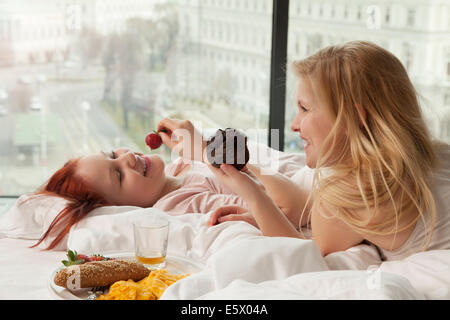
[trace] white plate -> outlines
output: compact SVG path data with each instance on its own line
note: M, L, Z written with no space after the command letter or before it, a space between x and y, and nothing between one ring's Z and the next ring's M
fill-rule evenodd
M204 267L204 265L198 262L191 260L187 258L176 256L167 256L165 269L169 272L173 274L192 274L201 271ZM53 280L56 273L64 267L62 264L61 266L55 269L51 275L48 282L48 287L50 291L56 299L71 300L86 300L89 295L90 288L75 290L70 290L56 285ZM115 254L105 254L105 256L118 259L122 258L127 259L134 258L134 253L119 253Z

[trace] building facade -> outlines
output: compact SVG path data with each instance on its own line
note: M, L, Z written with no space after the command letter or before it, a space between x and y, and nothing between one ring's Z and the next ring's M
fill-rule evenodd
M68 45L67 31L65 25L65 20L63 2L55 0L27 2L26 6L23 1L14 1L4 0L0 2L0 66L10 66L20 64L37 63L61 59Z
M442 0L290 0L288 61L303 58L326 46L353 40L367 40L378 44L395 54L405 66L414 84L423 98L424 115L434 136L450 142L450 1ZM185 49L179 57L180 66L176 84L180 92L188 94L211 94L211 85L215 85L214 92L228 91L230 107L254 114L255 120L267 118L269 99L268 95L271 46L272 1L260 0L179 0L180 47ZM286 119L288 124L294 113L292 78L288 65L286 74L288 91Z
M0 66L7 66L61 61L67 58L71 43L82 29L94 30L100 35L124 32L127 21L131 18L149 18L154 16L154 5L163 1L159 0L37 0L33 1L21 0L0 0Z

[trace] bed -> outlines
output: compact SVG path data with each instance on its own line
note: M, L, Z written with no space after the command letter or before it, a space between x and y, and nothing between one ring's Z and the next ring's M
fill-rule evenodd
M242 299L262 300L293 299L386 299L407 300L450 299L450 250L439 250L420 252L400 261L381 261L376 248L364 244L323 257L313 241L280 237L263 237L258 229L244 222L227 222L209 228L205 225L210 214L188 214L180 216L171 216L155 208L121 207L105 207L97 209L88 217L74 226L65 240L52 251L43 251L38 248L29 248L40 236L64 203L58 199L46 198L37 202L29 201L20 206L14 205L0 219L0 299L58 299L49 287L51 275L65 258L68 248L83 253L113 254L132 252L134 248L131 221L147 214L158 215L170 222L168 255L188 259L202 266L198 271L170 286L160 299L174 300L195 299L203 300ZM290 154L276 151L261 145L250 144L251 157L257 156L259 162L294 179L299 183L310 184L308 173L303 154ZM28 195L23 195L19 201L26 199Z

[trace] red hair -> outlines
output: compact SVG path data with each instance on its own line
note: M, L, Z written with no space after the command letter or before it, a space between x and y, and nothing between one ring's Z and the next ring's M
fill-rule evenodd
M52 222L47 230L36 244L30 247L36 247L50 235L56 231L57 235L51 243L45 250L49 250L55 247L69 232L72 226L77 223L93 210L108 204L104 197L90 188L82 178L76 174L79 157L68 161L64 166L53 174L45 185L40 190L36 192L36 195L45 195L62 197L68 201L67 206L59 212ZM56 229L60 230L58 234Z

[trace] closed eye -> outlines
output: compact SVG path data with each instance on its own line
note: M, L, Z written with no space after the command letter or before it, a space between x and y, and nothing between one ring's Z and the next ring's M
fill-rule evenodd
M117 173L120 185L121 185L122 179L122 173L120 169L117 169L116 171Z
M303 112L307 112L308 110L305 106L305 102L301 99L297 99L297 105L299 109Z
M302 105L298 105L298 108L303 112L307 112L308 110Z
M120 169L118 168L116 170L116 174L117 174L119 181L120 186L123 178L123 175ZM113 149L110 154L110 156L112 159L116 159L117 157L117 156Z

